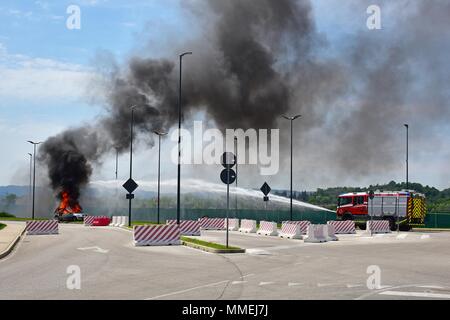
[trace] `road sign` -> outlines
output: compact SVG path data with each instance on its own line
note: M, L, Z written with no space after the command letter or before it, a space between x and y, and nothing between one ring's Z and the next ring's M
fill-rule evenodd
M221 172L220 176L221 180L224 184L232 184L235 182L236 178L236 173L234 170L230 169L225 169Z
M369 197L372 201L374 198L374 192L375 191L371 190L369 192Z
M265 196L266 196L271 192L271 188L270 187L267 183L266 181L261 188L260 190L262 191Z
M224 167L228 169L230 169L234 167L236 163L237 160L235 155L233 153L229 152L224 152L221 158L221 162Z
M127 193L129 194L126 194L126 198L127 200L131 200L135 198L135 195L131 193Z
M263 200L265 201L263 202L268 202L269 201L269 197L268 196L264 196Z
M131 177L130 179L126 181L123 185L123 186L126 190L127 191L131 194L132 193L137 189L138 185Z

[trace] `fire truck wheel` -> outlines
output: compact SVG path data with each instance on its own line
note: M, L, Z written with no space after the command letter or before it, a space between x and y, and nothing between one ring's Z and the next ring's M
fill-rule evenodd
M389 221L390 229L391 231L395 231L397 230L395 218L394 217L390 217L386 219Z
M343 214L342 220L345 221L349 220L353 220L353 217L351 213L346 212L346 213Z
M410 225L406 224L401 224L399 230L402 231L410 231L412 228Z

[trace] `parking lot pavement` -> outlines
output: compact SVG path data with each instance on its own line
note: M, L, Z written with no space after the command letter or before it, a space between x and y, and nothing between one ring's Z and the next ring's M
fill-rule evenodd
M116 228L94 228L77 225L60 225L60 235L48 236L26 236L12 255L0 263L0 299L240 299L446 299L450 289L450 253L447 249L450 238L450 233L408 233L406 237L393 234L386 236L367 237L362 234L341 236L340 241L321 244L306 244L302 241L235 233L230 233L230 244L248 249L246 254L220 255L212 254L181 246L161 247L134 247L132 243L132 232ZM81 290L69 290L66 285L68 277L67 267L71 265L78 265L81 270ZM371 290L367 287L369 266L378 266L380 271L380 286ZM225 231L204 231L201 239L225 243Z

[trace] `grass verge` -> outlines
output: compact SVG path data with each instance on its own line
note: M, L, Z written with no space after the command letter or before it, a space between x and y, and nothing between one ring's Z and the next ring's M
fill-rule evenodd
M6 227L6 225L1 223L0 224L0 230L1 230Z
M228 246L228 248L224 245L216 243L204 241L203 240L195 239L183 236L181 238L182 241L191 243L210 248L214 249L223 250L240 250L241 248Z

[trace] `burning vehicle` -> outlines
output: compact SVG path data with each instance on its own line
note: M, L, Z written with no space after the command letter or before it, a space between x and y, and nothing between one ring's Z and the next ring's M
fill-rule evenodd
M69 192L65 191L61 191L59 198L61 199L59 206L55 210L55 218L59 220L57 221L64 222L83 221L85 214L81 212L83 211L78 201L70 196Z

